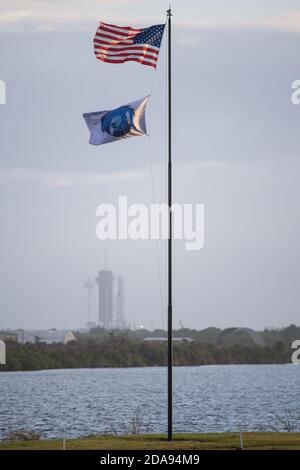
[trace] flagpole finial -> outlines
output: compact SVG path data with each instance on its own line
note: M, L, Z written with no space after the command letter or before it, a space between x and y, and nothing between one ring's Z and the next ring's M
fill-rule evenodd
M169 4L169 9L167 11L167 16L170 17L172 16L171 4L170 6Z

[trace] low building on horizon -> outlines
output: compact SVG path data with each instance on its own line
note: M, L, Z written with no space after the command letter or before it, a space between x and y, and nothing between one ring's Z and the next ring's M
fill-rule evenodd
M18 336L17 332L9 330L1 330L0 333L0 340L6 341L9 340L17 341L18 340Z
M18 342L22 344L27 343L40 343L38 342L49 344L57 343L61 343L66 344L73 341L77 341L77 338L71 330L58 330L54 328L53 329L41 330L29 330L19 329L17 332L17 338Z
M165 337L147 337L143 339L143 341L152 342L167 342L169 338ZM192 338L188 337L173 337L173 342L181 343L179 342L191 343L195 341Z

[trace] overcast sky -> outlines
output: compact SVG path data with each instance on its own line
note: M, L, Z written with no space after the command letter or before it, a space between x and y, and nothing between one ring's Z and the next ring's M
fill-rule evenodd
M83 286L86 279L95 277L104 264L104 246L108 248L109 267L125 279L127 321L153 329L166 325L166 241L159 244L163 298L163 310L161 306L156 244L152 241L110 241L104 244L96 238L96 207L103 202L117 203L119 195L128 195L129 202L152 203L150 163L152 159L156 201L164 201L166 196L166 50L163 42L157 71L133 62L120 65L111 65L96 61L91 43L99 20L135 27L164 23L168 2L157 1L93 0L0 0L0 77L7 85L7 105L0 105L0 328L82 327L87 319L87 296ZM194 328L240 326L259 328L299 323L299 237L300 165L299 136L300 106L291 104L291 82L300 78L299 52L300 36L300 6L298 1L274 0L180 1L173 1L174 200L183 203L203 203L205 207L205 246L200 252L186 252L182 242L175 241L174 264L174 324ZM141 137L98 147L90 146L82 113L113 108L144 96L152 92L151 116L146 116L152 138ZM96 295L94 291L93 316L96 321Z

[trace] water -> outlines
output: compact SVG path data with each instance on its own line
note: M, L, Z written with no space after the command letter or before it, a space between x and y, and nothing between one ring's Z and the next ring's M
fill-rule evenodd
M145 421L149 420L151 432L166 432L166 368L151 368L105 369L76 369L29 372L0 372L0 439L10 431L22 429L38 431L43 437L77 436L108 432L114 429L122 430L128 425L138 406L143 410ZM189 431L207 432L238 431L240 422L245 431L284 429L279 417L285 418L287 412L292 420L300 416L299 392L300 388L300 367L289 365L217 365L219 366L183 367L174 369L174 432Z

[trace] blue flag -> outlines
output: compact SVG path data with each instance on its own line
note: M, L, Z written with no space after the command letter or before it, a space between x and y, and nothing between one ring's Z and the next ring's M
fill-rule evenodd
M138 136L146 134L145 111L149 96L143 98L110 111L103 111L87 113L83 113L83 117L90 132L90 138L89 143L93 145L100 145L133 136Z

